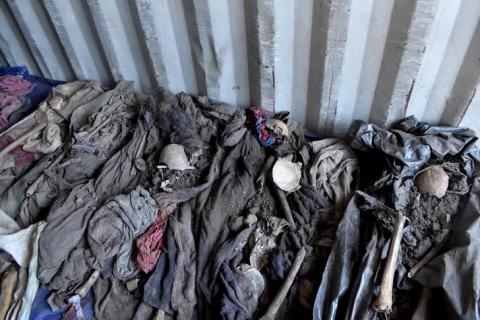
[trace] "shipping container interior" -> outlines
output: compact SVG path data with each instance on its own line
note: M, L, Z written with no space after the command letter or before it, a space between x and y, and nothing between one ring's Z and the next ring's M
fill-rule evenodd
M477 90L480 77L480 3L476 0L249 0L242 1L206 0L159 1L149 0L64 0L0 0L0 41L1 59L10 65L27 65L33 73L62 80L93 79L107 84L124 79L134 80L138 89L148 92L158 85L175 92L184 91L208 96L240 106L253 105L276 111L289 110L295 118L305 123L309 131L321 136L343 134L352 119L362 119L386 126L408 114L432 123L466 126L480 129L474 115L480 111L480 94Z

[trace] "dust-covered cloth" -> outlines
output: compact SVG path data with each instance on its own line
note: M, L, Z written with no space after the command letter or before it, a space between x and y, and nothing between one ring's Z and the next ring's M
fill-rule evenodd
M154 269L159 258L162 250L164 239L164 233L169 215L175 210L176 206L175 204L162 208L156 219L146 232L136 239L135 243L136 249L136 262L139 269L145 273L148 273Z
M0 195L20 177L24 173L34 165L35 161L44 155L49 154L63 147L63 143L68 133L68 121L72 113L80 104L85 103L104 91L99 85L93 82L81 81L77 81L71 83L60 85L52 89L52 92L49 98L42 102L36 111L15 124L5 131L0 133L0 177Z
M64 152L57 157L53 163L43 170L43 172L26 191L20 208L19 219L24 226L37 220L41 211L50 205L57 195L93 177L101 167L119 147L124 144L129 133L136 113L133 105L135 101L132 83L128 82L121 82L114 88L77 107L70 117L70 123L73 130L71 140Z
M100 270L104 269L106 261L115 257L113 273L116 278L120 280L125 280L130 278L138 272L133 256L134 239L146 231L146 230L154 221L158 213L158 208L154 200L147 191L140 187L135 190L128 194L115 196L95 212L89 223L87 235L89 247L93 254Z
M39 278L43 284L48 284L58 271L70 253L81 240L88 225L89 220L96 208L97 202L97 198L92 180L82 185L77 186L70 191L57 198L50 211L47 217L47 224L40 238L39 261Z
M94 300L94 311L96 319L109 320L128 320L133 319L138 305L140 304L140 300L134 295L127 290L124 283L121 282L114 277L107 279L98 279L93 286Z
M354 319L361 318L380 319L384 317L371 308L372 301L378 294L378 289L393 227L398 215L403 214L407 217L395 273L392 317L412 317L416 308L422 287L427 288L432 294L425 302L424 308L430 312L429 318L444 318L453 319L476 318L478 313L477 298L471 299L466 297L479 297L477 269L478 263L477 255L479 243L470 236L477 233L478 225L478 177L479 151L473 144L477 139L472 131L464 128L436 127L418 121L410 116L390 129L355 121L351 129L351 146L359 151L360 187L368 193L357 191L347 208L336 235L336 241L331 253L316 297L313 319ZM420 194L415 187L414 176L423 166L427 167L433 165L442 166L451 180L445 196L440 198L427 194ZM457 175L468 176L472 184L469 196L456 191ZM410 279L406 277L407 271L425 257L427 252L434 254Z

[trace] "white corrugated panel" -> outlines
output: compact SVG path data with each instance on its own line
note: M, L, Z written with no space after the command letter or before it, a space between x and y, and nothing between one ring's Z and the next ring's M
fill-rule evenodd
M344 134L353 119L362 119L386 126L411 113L422 120L438 124L463 125L480 131L480 93L478 89L480 77L480 2L475 0L179 0L5 0L0 2L0 63L15 65L25 64L34 73L61 80L94 79L107 84L123 79L135 80L137 89L147 92L160 85L176 92L183 91L202 94L240 106L253 105L276 111L289 110L295 118L304 122L310 132L323 136Z

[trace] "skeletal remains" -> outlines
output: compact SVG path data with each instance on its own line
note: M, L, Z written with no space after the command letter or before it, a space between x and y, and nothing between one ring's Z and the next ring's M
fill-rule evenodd
M415 183L420 193L428 193L438 198L442 198L447 191L449 183L449 178L444 169L440 166L430 166L418 172L415 178Z

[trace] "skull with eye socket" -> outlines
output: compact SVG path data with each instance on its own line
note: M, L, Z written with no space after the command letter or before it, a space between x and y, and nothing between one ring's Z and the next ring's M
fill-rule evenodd
M280 144L284 142L288 139L289 135L289 131L286 123L278 119L269 119L264 122L265 127L269 132L270 133L274 135L276 144Z

